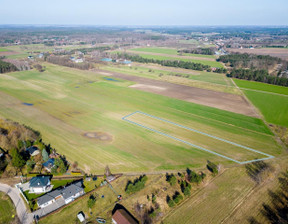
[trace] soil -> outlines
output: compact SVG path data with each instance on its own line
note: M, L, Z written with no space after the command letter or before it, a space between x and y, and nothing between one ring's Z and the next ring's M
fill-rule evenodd
M259 116L255 109L243 96L230 94L230 93L217 92L212 90L202 89L194 87L175 84L157 80L154 80L142 77L133 76L125 74L114 72L109 72L113 77L123 79L137 83L139 85L134 85L130 86L130 87L144 91L162 95L182 100L199 104L233 112L246 115L248 116L259 117Z
M87 132L83 134L85 137L95 139L102 141L108 142L112 141L113 137L112 139L112 136L106 133L102 132Z

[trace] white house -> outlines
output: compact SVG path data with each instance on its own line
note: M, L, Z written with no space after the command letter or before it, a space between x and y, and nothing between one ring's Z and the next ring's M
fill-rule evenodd
M36 176L38 177L33 177L29 182L29 193L43 193L48 192L52 190L53 186L51 186L50 177L48 176Z

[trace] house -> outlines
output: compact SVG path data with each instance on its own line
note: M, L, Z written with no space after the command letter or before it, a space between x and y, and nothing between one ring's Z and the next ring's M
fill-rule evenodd
M126 210L122 209L119 209L113 214L112 219L112 223L115 224L138 224L138 223L135 219L135 218L130 215Z
M37 199L37 203L39 207L44 208L47 206L52 204L53 203L57 202L58 206L60 205L60 207L73 201L77 198L84 194L84 189L82 186L82 182L80 181L77 182L72 184L68 186L61 189L57 189L50 192L42 196Z
M26 152L28 152L30 156L35 156L39 154L40 152L36 146L32 146L28 148L26 148Z
M57 190L54 190L50 192L49 192L42 196L37 199L37 203L38 207L44 208L45 207L53 203L57 200L62 198L61 191L56 189ZM62 203L63 206L66 203ZM63 199L62 200L63 202Z
M52 188L50 180L50 176L35 176L37 177L33 177L29 182L29 193L44 193L52 190Z
M55 159L54 158L50 158L49 160L42 164L44 168L45 169L49 172L51 172L52 167L54 167Z
M64 201L65 199L65 204L67 204L71 202L80 196L84 194L84 189L82 188L82 184L80 180L79 182L75 183L63 188L61 193L63 197Z

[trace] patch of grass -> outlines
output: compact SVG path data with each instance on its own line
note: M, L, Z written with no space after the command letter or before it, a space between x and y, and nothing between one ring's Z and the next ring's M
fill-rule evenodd
M4 48L0 48L0 52L6 52L10 50Z
M38 194L30 193L29 194L29 190L28 190L24 192L23 193L27 199L28 201L32 201L32 200L36 199L45 194L45 193Z
M63 180L51 180L51 185L53 185L53 189L55 189L62 186L65 186L70 183L74 181L73 179L68 180L70 179L65 179Z
M250 101L260 110L264 117L267 122L278 125L288 127L288 97L266 93L252 91L248 90L243 91Z
M259 82L249 81L238 79L234 79L234 81L237 85L238 87L247 89L263 91L268 92L275 93L279 94L288 95L288 87L273 85Z
M165 54L176 55L178 54L177 49L167 48L153 47L155 48L150 47L148 48L137 48L131 49L132 51L143 52L161 53Z
M0 223L6 224L11 223L13 222L14 218L16 215L16 211L14 206L11 200L8 195L4 194L5 193L0 192Z

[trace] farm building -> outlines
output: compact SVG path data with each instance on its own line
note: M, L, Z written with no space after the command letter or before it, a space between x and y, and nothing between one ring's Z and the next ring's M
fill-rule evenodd
M113 214L112 219L112 223L115 224L138 224L138 223L133 216L132 216L124 209L119 209Z
M48 176L36 176L38 177L33 177L29 182L29 193L43 193L51 191L53 186L51 186L50 177Z

